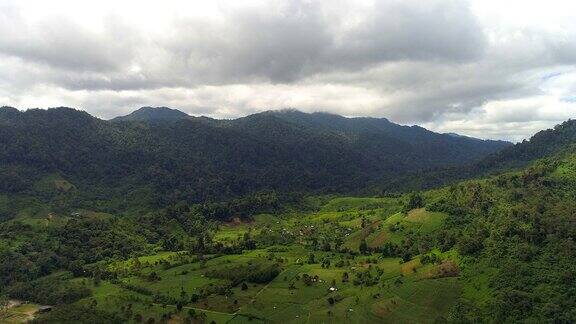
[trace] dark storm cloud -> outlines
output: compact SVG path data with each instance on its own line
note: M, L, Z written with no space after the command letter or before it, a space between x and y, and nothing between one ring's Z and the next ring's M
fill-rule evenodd
M228 13L224 23L205 27L203 22L195 20L178 21L173 37L166 42L165 46L184 70L190 73L189 77L193 82L224 83L233 83L254 80L269 80L275 82L293 82L304 74L318 62L319 57L331 47L333 35L329 33L318 4L298 2L288 2L283 5L262 8L258 10L244 10Z

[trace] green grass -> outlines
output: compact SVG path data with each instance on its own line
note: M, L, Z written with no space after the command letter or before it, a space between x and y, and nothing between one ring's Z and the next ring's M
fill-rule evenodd
M462 271L466 279L462 281L463 289L462 297L479 305L485 304L491 300L493 296L492 290L490 287L490 279L494 277L497 274L498 270L482 262L476 262L473 264L464 264L460 267L464 268Z
M9 308L0 318L0 323L6 324L19 323L25 323L34 317L34 315L38 310L40 305L35 304L31 303L26 303L28 304L23 304L18 306Z
M576 178L576 156L570 156L570 157L562 160L558 166L551 174L552 178L557 180L569 182L573 182Z
M53 174L46 176L35 183L33 187L36 192L43 194L54 194L58 192L66 192L75 189L74 185L61 177L60 175L56 174Z
M94 286L91 279L73 279L82 281L93 290L92 296L79 302L128 316L126 305L131 304L130 316L141 314L145 321L150 317L159 322L163 315L170 313L173 319L183 321L189 309L206 314L208 322L225 323L248 323L271 322L291 323L316 322L348 322L355 323L378 322L402 323L415 322L430 322L439 316L446 316L449 309L461 295L474 298L472 290L479 283L459 283L457 278L432 279L427 274L434 270L435 265L422 265L417 257L405 264L398 258L383 258L376 254L365 256L354 256L333 251L311 250L309 238L314 235L321 240L335 241L342 234L343 245L357 250L362 239L366 239L369 245L376 247L388 242L401 242L408 231L428 233L442 227L446 215L419 209L405 214L401 213L401 198L345 198L330 199L316 212L278 216L265 214L255 216L252 221L222 224L214 234L215 240L226 243L235 241L249 231L256 238L261 229L274 232L285 230L297 235L296 243L288 245L274 245L233 255L207 256L206 262L199 262L197 257L175 252L159 252L151 255L110 263L107 269L119 275L119 284L105 280L98 286ZM228 294L213 293L193 303L189 299L193 294L202 295L206 290L230 284L226 279L209 278L208 274L213 270L244 265L255 262L271 262L281 258L281 273L268 284L248 283L246 291L239 285L231 288ZM369 271L375 277L378 269L383 273L372 286L355 286L353 280L359 272ZM155 295L169 296L175 300L181 299L183 290L185 298L184 309L178 314L175 305L152 302ZM144 294L122 287L120 282L147 289L151 294ZM449 258L459 261L458 254L433 251L443 259ZM319 279L308 286L302 279L305 274ZM315 254L317 263L307 264L309 253ZM325 258L331 259L331 265L325 269L320 263ZM154 271L161 280L151 281L148 277ZM394 225L402 225L401 230L393 231L389 228ZM350 281L342 282L344 273L348 273ZM345 264L339 268L335 266L342 259ZM337 301L332 305L327 301L332 297ZM90 217L109 217L93 213ZM167 268L164 263L179 264ZM337 291L330 291L334 281ZM367 227L361 227L363 218ZM478 299L485 292L479 292Z
M400 213L396 213L388 217L383 217L382 222L377 218L373 218L369 228L359 229L350 235L345 242L345 246L355 250L359 247L361 241L365 238L369 247L376 248L381 247L384 243L389 242L400 244L405 237L405 233L410 232L430 233L439 229L442 225L447 215L442 213L429 212L423 208L410 211L408 214Z
M387 208L400 208L400 204L397 199L389 198L369 198L347 197L339 197L331 200L323 206L322 205L321 211L327 212L328 211L332 211L369 210Z
M446 219L447 215L443 213L430 212L423 208L419 208L421 209L416 209L409 212L405 219L406 222L414 224L418 229L419 232L428 233L432 232L440 228L445 219Z

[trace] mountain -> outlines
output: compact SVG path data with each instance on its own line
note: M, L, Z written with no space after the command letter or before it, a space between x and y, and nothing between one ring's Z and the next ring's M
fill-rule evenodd
M226 199L264 190L283 192L354 192L378 185L381 181L419 170L460 165L473 162L511 145L505 142L460 138L432 132L417 126L400 126L385 119L369 118L350 118L322 113L308 114L296 111L265 112L233 120L221 120L191 117L180 112L165 108L142 108L127 116L109 121L98 119L84 112L68 108L34 109L21 112L11 108L1 108L0 113L0 140L5 144L0 149L0 190L16 192L32 190L35 182L50 174L57 174L96 196L116 196L140 188L148 198L161 204L177 201L198 201Z
M453 136L433 132L419 126L404 126L393 123L384 118L369 118L365 117L355 118L347 118L342 116L326 113L316 113L308 114L294 110L286 110L282 111L271 111L263 113L274 116L286 121L320 130L338 133L352 141L359 143L365 141L369 144L381 146L386 145L389 149L393 149L395 145L402 145L406 147L417 148L423 154L431 158L439 154L460 154L460 158L470 162L487 154L492 153L512 144L508 142L502 141L483 140L464 136ZM450 144L455 147L445 147Z
M400 126L383 119L345 117L327 114L306 114L295 111L266 112L232 120L189 117L184 119L105 121L71 108L19 111L12 108L0 108L0 295L1 319L20 319L21 308L9 306L8 299L26 301L29 310L40 310L40 305L54 305L51 311L38 314L34 323L105 323L181 321L188 322L298 322L304 317L316 322L507 323L572 323L576 321L576 243L576 122L569 121L516 145L434 133L417 126ZM396 191L416 175L450 184L433 190L369 197L313 194L357 191L371 185L378 187L394 184ZM479 177L457 183L457 177ZM477 154L477 160L463 154Z
M478 138L468 136L455 133L451 132L447 133L443 133L446 135L448 135L454 137L461 138L465 138L477 140L483 140Z
M274 201L273 195L260 195L251 201L248 220L236 217L215 221L222 208L236 208L243 203L238 201L225 205L179 203L165 208L144 212L108 214L80 208L71 213L64 206L73 206L74 200L59 200L43 203L30 197L0 196L0 207L15 205L18 217L0 223L0 292L9 298L28 301L30 310L42 305L54 305L52 311L39 314L36 323L96 323L151 322L186 317L186 322L229 321L280 323L308 316L318 322L345 323L353 316L360 322L461 323L573 323L576 319L576 300L573 283L576 278L575 220L576 199L576 155L572 152L553 155L520 170L482 179L476 179L429 191L383 197L307 197L304 203L285 209L256 209ZM6 311L14 319L19 309ZM150 307L151 303L167 307Z
M510 145L494 153L490 154L472 163L466 163L462 165L443 168L436 168L425 170L418 170L412 173L389 179L383 187L383 191L406 190L416 190L437 187L462 180L497 174L508 171L525 167L536 160L558 154L564 151L571 151L576 142L576 120L568 120L550 129L540 131L528 139L514 145Z
M569 120L557 125L551 129L543 130L533 135L530 139L509 147L492 155L487 156L476 164L480 168L488 170L525 166L534 160L553 155L561 151L567 147L576 143L576 120Z
M112 121L159 121L178 120L190 118L188 114L178 110L165 107L143 107L127 115L115 117Z

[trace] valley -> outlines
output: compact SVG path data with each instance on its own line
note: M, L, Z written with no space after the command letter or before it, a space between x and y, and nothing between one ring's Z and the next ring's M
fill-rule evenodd
M0 324L511 324L576 324L576 56L576 1L397 0L81 1L0 0Z
M425 255L433 262L422 262L422 258L383 256L379 249L384 243L400 244L409 235L426 235L440 228L446 214L429 212L421 208L402 213L402 198L356 198L348 197L327 199L318 212L302 214L296 213L284 215L258 215L248 222L222 223L214 233L213 244L233 247L245 244L248 239L254 244L253 248L234 254L196 254L186 251L164 252L105 264L103 279L77 277L63 280L86 287L92 296L78 300L77 304L113 312L133 321L168 318L183 321L205 318L207 322L226 323L259 322L327 322L335 320L358 322L381 320L392 322L430 321L445 316L461 294L462 287L458 281L460 257L454 251L442 252L434 249ZM361 244L367 245L363 253L359 253ZM33 226L47 226L41 222ZM28 223L35 224L33 217Z
M48 219L43 212L23 213L15 219L2 224L3 245L21 250L33 237L57 235L57 230L74 224L93 236L88 240L116 239L100 227L112 220L130 239L133 251L122 257L114 247L109 257L102 257L71 272L57 271L33 281L32 286L13 286L9 290L12 296L34 299L44 304L68 303L39 318L67 320L76 311L123 322L200 322L231 323L264 322L378 322L401 323L426 322L456 322L489 316L500 321L515 316L549 316L549 303L570 303L570 286L563 283L575 273L572 237L576 230L570 210L576 206L564 198L575 194L576 155L567 153L536 163L524 170L485 179L469 181L425 192L375 198L359 197L312 196L305 199L303 211L293 207L277 213L264 213L200 227L192 242L187 241L186 225L178 215L190 213L183 205L165 213L172 219L159 225L169 227L170 237L152 245L146 243L146 224L135 225L136 218L84 211L74 212L71 216L52 214ZM533 303L534 313L509 312L509 308L521 307L527 300ZM100 244L86 257L74 258L90 260L94 253L108 254ZM61 244L74 240L76 233L69 228ZM66 287L66 292L46 294L55 287ZM91 242L77 242L83 250ZM559 310L558 317L571 311Z
M35 113L19 113L3 121L13 126L0 128L23 140L1 148L0 185L0 317L2 322L61 323L312 323L316 322L391 323L540 322L571 322L576 316L573 282L576 277L575 235L576 193L576 123L571 121L537 134L529 141L505 147L470 164L438 168L434 162L426 169L398 174L393 180L407 182L391 191L392 182L362 182L363 175L344 172L315 173L314 168L325 168L312 160L302 161L294 154L290 169L275 161L262 169L236 145L213 147L187 137L179 146L164 132L171 128L190 131L187 119L143 121L103 121L63 109L48 112L86 121L108 134L98 139L89 134L73 136L76 125L62 133L58 143L76 142L75 146L50 150L45 138L22 134ZM340 120L344 125L329 124L339 129L367 128L366 122L331 116L289 113L281 118L300 116L301 127L313 122L318 130L326 118ZM297 174L308 172L313 180L332 174L355 183L354 188L370 187L366 190L338 187L316 191L314 182L303 181ZM268 174L282 175L271 182L243 172L230 164L218 164L222 153ZM128 140L125 128L156 128L158 147L153 151L144 139ZM178 156L183 148L188 157L196 147L212 154L201 171L192 171L197 162ZM90 145L114 135L117 146L91 150ZM297 150L291 143L269 144L276 150ZM150 163L123 168L139 157L151 158ZM382 157L385 153L363 148L363 154ZM303 186L292 187L282 179L289 178ZM501 143L466 142L489 147ZM325 129L329 136L342 136ZM210 197L198 200L198 193ZM23 306L12 307L16 300ZM447 138L423 132L435 138Z

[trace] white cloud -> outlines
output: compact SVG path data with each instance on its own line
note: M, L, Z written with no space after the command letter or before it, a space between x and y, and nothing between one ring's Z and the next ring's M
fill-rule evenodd
M418 123L438 131L456 132L486 138L523 139L538 130L575 116L576 110L576 5L566 1L429 0L425 2L412 0L360 1L279 0L261 1L108 1L90 2L66 0L45 1L23 0L0 3L0 104L20 107L74 106L106 119L145 105L171 106L191 113L230 118L264 110L292 107L308 111L329 111L346 115L387 117L400 123Z

